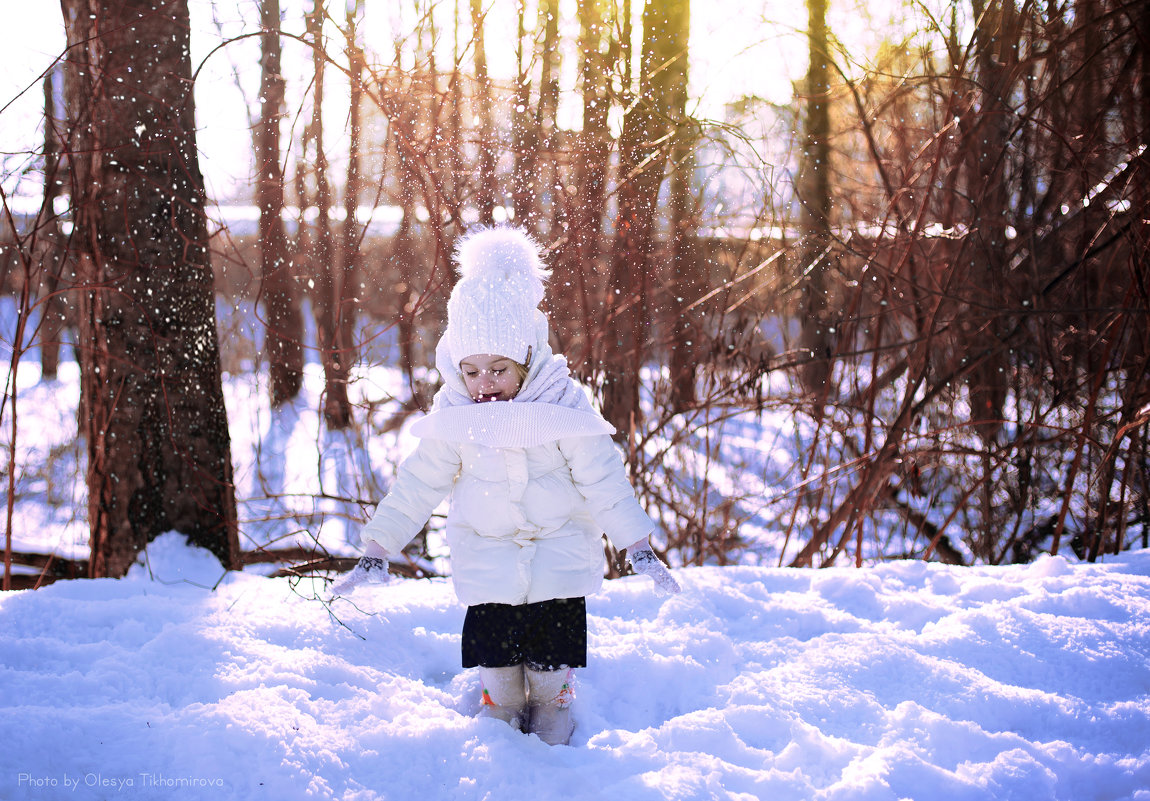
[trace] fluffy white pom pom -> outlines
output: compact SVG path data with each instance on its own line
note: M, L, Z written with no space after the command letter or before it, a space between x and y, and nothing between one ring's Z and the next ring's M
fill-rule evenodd
M538 245L529 235L514 227L479 228L464 236L459 242L456 249L456 262L459 275L463 280L476 279L491 281L506 281L517 285L527 293L533 305L537 304L543 299L544 289L543 283L550 276L550 272L543 263Z

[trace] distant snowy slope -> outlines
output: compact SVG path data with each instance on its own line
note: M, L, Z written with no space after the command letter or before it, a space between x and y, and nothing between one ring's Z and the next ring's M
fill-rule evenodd
M494 721L474 719L479 690L474 672L457 670L461 610L446 581L405 581L324 607L309 585L223 572L210 557L168 534L149 547L148 562L123 580L61 582L37 591L0 595L0 799L604 799L1006 799L1150 799L1150 552L1132 553L1097 566L1046 558L1028 567L962 569L914 562L819 571L735 567L680 570L686 593L669 600L656 599L643 578L614 581L590 603L592 665L579 673L575 746L552 748Z

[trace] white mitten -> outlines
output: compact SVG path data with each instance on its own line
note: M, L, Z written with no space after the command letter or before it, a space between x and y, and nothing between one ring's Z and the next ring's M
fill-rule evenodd
M381 586L389 582L388 561L386 552L372 541L368 541L365 551L365 555L361 557L354 568L332 586L333 596L346 595L359 586L367 584Z
M643 541L627 549L627 558L633 569L638 574L648 576L652 579L655 585L656 595L663 596L680 593L681 587L668 568L656 555L644 539Z

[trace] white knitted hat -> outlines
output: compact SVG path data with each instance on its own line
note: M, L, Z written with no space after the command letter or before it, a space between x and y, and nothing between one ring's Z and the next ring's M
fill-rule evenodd
M462 359L475 354L501 355L527 365L541 325L546 331L546 319L537 307L544 297L544 282L550 275L542 261L539 247L527 234L514 227L480 228L462 237L456 248L456 264L460 279L455 286L448 301L448 321L440 349L445 345L453 369L457 370Z

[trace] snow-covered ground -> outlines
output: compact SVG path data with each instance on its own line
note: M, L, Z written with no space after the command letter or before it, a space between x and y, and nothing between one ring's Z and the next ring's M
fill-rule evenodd
M1094 565L1045 556L1031 566L960 568L917 562L809 571L746 565L680 569L683 595L660 600L643 577L612 581L590 603L590 666L577 674L577 727L572 747L552 747L491 720L475 718L480 692L475 672L458 669L462 612L447 579L403 581L330 603L324 581L267 578L267 565L228 574L208 555L169 533L150 545L144 560L124 580L62 581L39 590L0 594L0 801L31 799L491 799L733 799L877 801L993 800L1150 801L1150 551L1127 553ZM315 410L322 377L312 369L302 404L272 416L259 378L238 373L225 379L244 547L320 544L334 552L353 553L362 504L338 498L376 499L410 443L402 428L386 426L405 389L392 372L372 370L354 385L360 409L373 408L366 439L341 441L323 433ZM75 426L76 365L66 362L57 382L39 382L33 360L18 374L17 476L12 538L16 548L85 557L84 490ZM761 494L773 480L765 467L787 440L741 430L730 444L763 462L730 462L729 477L754 477L748 495Z
M1093 566L1047 557L1025 568L956 568L917 562L815 571L750 567L681 569L683 595L659 600L641 577L614 581L590 602L591 664L577 676L578 725L572 747L551 747L493 720L475 718L479 694L476 674L458 669L461 611L446 580L402 581L325 606L321 585L223 572L210 556L170 534L156 541L128 579L60 582L41 590L0 595L0 799L606 799L1067 799L1150 799L1150 553L1138 551Z

